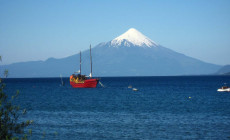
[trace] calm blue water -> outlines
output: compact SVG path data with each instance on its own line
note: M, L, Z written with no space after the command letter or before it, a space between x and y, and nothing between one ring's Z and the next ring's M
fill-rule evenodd
M92 89L74 89L69 85L68 78L64 79L66 84L64 87L60 87L60 78L21 79L7 79L4 81L7 85L5 92L10 95L14 94L19 89L20 95L17 102L22 108L27 108L27 114L21 119L26 120L34 120L34 123L31 127L33 132L31 139L35 140L40 139L58 139L62 140L87 139L180 139L230 139L230 93L219 93L215 91L225 83L230 83L230 76L184 76L176 77L140 77L106 78L101 78L101 82L105 85L105 89L98 84L98 88ZM140 91L133 91L127 87L131 85Z

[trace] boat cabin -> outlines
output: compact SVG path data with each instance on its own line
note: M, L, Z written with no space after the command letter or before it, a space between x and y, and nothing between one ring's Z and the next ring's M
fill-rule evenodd
M220 88L222 89L228 89L230 87L224 86L222 87Z

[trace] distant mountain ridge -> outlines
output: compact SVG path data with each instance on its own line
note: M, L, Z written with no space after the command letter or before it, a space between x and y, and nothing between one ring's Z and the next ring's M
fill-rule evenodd
M216 74L225 75L230 75L230 65L226 65L222 67L216 72Z
M183 55L185 54L178 53L172 50L159 45L135 29L133 27L120 36L108 42L102 43L92 48L93 66L93 75L96 76L157 76L182 75L194 75L211 74L216 72L221 66L208 63ZM57 77L61 74L64 76L69 76L75 71L79 71L79 53L74 55L60 59L56 59L52 58L45 61L28 62L11 64L12 65L5 65L4 68L9 69L9 77ZM89 50L85 50L87 51L82 52L83 59L82 60L82 74L90 74L90 63Z

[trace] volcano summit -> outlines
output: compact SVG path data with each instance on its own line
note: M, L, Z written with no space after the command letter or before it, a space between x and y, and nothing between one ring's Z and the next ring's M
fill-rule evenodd
M132 28L128 30L128 31L116 38L111 41L111 46L121 46L121 44L125 44L125 46L129 46L133 45L143 47L156 47L157 45L156 43L138 31L136 29Z

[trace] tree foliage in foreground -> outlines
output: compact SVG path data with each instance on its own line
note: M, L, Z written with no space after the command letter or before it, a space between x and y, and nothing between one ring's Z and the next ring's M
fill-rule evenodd
M17 97L19 95L19 91L17 91L16 95L9 98L8 97L4 92L4 89L6 86L3 82L0 76L0 140L12 140L23 139L21 140L27 139L28 134L25 134L24 129L25 127L29 126L32 122L33 121L19 122L19 118L20 116L25 114L26 112L26 110L21 111L19 107L20 106L15 105L13 102ZM7 77L8 71L5 71L4 74L5 77ZM31 129L30 131L29 129L29 136L32 132ZM1 62L1 58L0 56L0 60Z

